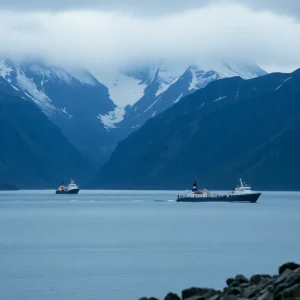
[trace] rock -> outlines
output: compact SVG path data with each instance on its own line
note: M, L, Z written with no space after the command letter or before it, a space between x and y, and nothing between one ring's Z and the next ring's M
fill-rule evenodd
M254 285L255 286L250 286L244 290L243 295L246 298L252 298L258 295L259 295L260 289L258 286Z
M220 300L241 300L242 298L232 295L228 295L221 297Z
M226 281L227 286L229 286L234 282L234 278L228 278Z
M206 299L202 296L198 295L199 296L194 296L184 299L187 300L204 300Z
M168 293L166 297L165 296L164 300L181 300L179 296L176 294L172 293Z
M252 284L257 284L255 285L259 284L262 279L262 276L257 274L252 276L251 275L250 282Z
M275 287L276 286L284 282L286 279L293 271L289 269L285 269L277 278L274 283Z
M237 287L232 287L234 288L229 288L227 292L227 295L241 295L242 293L241 289L240 289Z
M240 286L240 282L236 281L233 281L229 287L230 287L233 288L231 287L236 287Z
M273 295L272 293L267 291L268 292L266 292L258 297L257 300L273 300Z
M243 283L238 286L243 289L244 289L250 286L252 284L248 283Z
M204 292L202 296L206 299L208 299L216 295L220 295L221 293L220 291L212 289L209 289L205 292Z
M143 297L138 300L148 300L148 298L147 297Z
M207 289L192 287L191 288L183 290L182 293L182 298L183 300L194 296L202 296L204 292L206 292Z
M215 294L214 296L208 298L208 300L219 300L221 296L221 293L217 293L219 294Z
M279 294L284 290L290 287L290 285L289 287L286 283L282 283L282 284L277 285L274 290L274 295L275 297Z
M235 281L239 282L240 284L244 283L248 283L250 281L243 275L240 274L235 277Z
M300 298L300 284L297 284L293 286L287 289L286 289L282 292L282 296L281 299L284 300L290 300L295 299L295 300Z
M300 268L300 265L296 263L292 262L287 262L289 263L286 263L280 266L279 268L279 272L280 276L286 269L288 269L292 271L297 269Z
M147 299L150 300L160 300L154 297L150 297L150 298Z

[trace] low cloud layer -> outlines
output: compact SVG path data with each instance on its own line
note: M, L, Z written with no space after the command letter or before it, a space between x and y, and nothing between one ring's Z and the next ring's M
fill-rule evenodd
M147 15L156 14L169 14L173 12L180 12L187 10L196 9L216 4L238 4L245 5L253 9L271 11L281 14L285 14L298 17L300 18L300 1L296 0L184 0L186 1L178 0L95 0L63 0L65 1L57 0L48 1L32 0L12 0L0 2L0 9L7 9L15 11L61 11L84 10L99 10L103 11L127 13Z
M156 0L145 2L145 7L140 6L141 1L128 1L122 7L123 0L107 1L85 1L84 8L81 1L53 1L41 8L40 1L26 1L26 7L20 6L21 1L13 0L6 4L1 4L0 18L0 49L2 56L36 55L44 57L54 62L79 65L95 70L109 70L111 66L120 66L132 63L166 59L175 63L188 63L206 61L211 59L234 60L257 63L268 71L289 71L300 67L300 25L297 18L290 18L297 16L299 9L298 1L285 1L285 9L281 0L263 1L249 0L239 1L245 5L239 5L234 1L211 0L207 5L193 0L179 1L162 1L163 5L158 5ZM144 9L149 5L149 11L159 6L160 14L146 18L138 7ZM172 9L165 7L167 2ZM99 10L91 10L97 6ZM13 10L14 6L19 9Z

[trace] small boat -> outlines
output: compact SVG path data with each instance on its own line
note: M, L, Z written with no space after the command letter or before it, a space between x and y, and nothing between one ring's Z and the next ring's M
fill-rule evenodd
M80 189L75 183L72 179L70 183L67 187L66 185L65 187L64 182L62 183L56 191L56 194L78 194L78 193Z
M262 193L257 192L253 192L250 187L243 183L242 179L240 179L240 186L236 187L235 190L226 194L211 194L209 190L204 189L199 191L197 187L196 177L195 179L191 191L186 191L185 194L177 196L177 202L256 202Z

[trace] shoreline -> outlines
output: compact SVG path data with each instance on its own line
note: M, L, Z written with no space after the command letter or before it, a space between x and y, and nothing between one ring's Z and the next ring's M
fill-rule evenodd
M221 290L217 290L212 288L202 287L191 287L182 291L180 295L170 292L164 298L164 300L236 300L240 299L263 300L300 300L300 264L293 262L288 262L278 267L278 274L253 274L249 279L242 274L238 274L234 277L228 278L226 281L226 286ZM138 300L162 300L152 296L150 298L142 297Z

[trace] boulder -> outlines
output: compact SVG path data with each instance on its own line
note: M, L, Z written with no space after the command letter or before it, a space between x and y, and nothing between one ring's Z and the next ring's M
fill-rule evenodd
M257 300L273 300L273 295L272 293L267 291L268 292L266 292L258 297Z
M199 296L194 296L184 299L187 300L204 300L206 299L202 296L198 295Z
M293 271L289 269L285 269L276 279L274 283L275 287L276 286L284 282L287 278Z
M240 274L235 277L235 281L240 283L240 284L244 283L248 283L250 281L243 275Z
M233 295L238 296L236 295L241 295L242 293L241 289L237 287L231 287L233 288L229 288L226 294L229 295Z
M280 266L279 268L279 272L280 276L286 269L288 269L292 271L297 269L300 268L300 265L296 263L292 262L287 262L289 263L286 263Z
M183 300L194 296L202 296L204 292L205 289L205 291L208 289L199 288L195 287L191 287L191 288L186 289L182 291L182 298Z
M232 287L236 287L240 286L241 283L237 281L233 281L229 287L232 288Z
M283 300L300 299L300 284L297 284L289 288L284 290L282 293L281 299Z
M165 300L181 300L179 296L176 294L172 293L168 293L164 299Z
M244 290L243 295L246 298L252 298L258 295L259 295L260 289L258 286L254 285L252 286L250 286Z
M228 278L226 281L227 286L229 286L234 282L234 278Z
M239 288L244 289L252 285L249 283L243 283L239 285Z
M255 285L259 284L262 279L262 276L257 274L256 275L252 275L250 278L250 283L253 284L257 284Z

